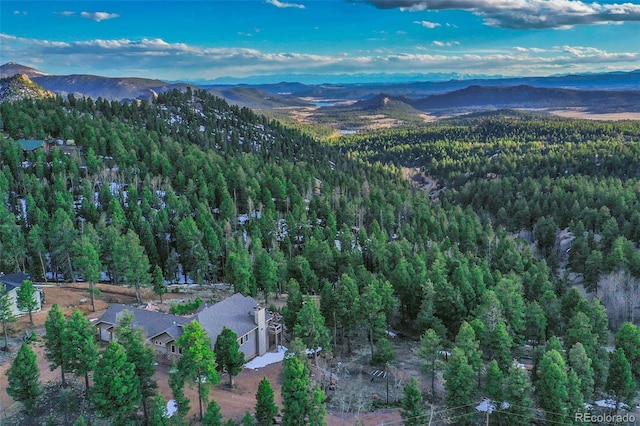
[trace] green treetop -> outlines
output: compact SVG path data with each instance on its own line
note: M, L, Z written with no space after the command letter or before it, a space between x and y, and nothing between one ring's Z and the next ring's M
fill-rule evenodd
M23 343L18 353L11 366L6 373L8 380L8 385L5 391L16 401L23 402L27 412L32 411L37 397L40 395L39 378L39 371L37 359L35 352L31 349L27 343Z

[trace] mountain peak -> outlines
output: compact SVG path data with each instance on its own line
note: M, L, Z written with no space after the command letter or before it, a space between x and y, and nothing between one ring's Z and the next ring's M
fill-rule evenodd
M31 78L32 77L43 76L48 75L34 68L13 62L8 62L0 66L0 78L10 77L10 76L18 74L24 74Z

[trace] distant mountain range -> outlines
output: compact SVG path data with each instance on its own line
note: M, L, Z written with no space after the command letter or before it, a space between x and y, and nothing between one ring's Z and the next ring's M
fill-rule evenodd
M640 112L640 71L558 76L464 80L337 84L306 84L294 82L282 82L274 84L236 85L199 85L183 82L166 82L157 79L104 77L91 75L50 75L35 69L11 62L0 66L0 79L18 74L27 77L26 85L41 86L43 90L64 96L70 94L121 101L152 98L159 93L175 89L185 90L189 86L202 89L226 99L229 103L264 111L279 110L285 113L304 109L308 121L330 122L338 127L347 118L360 114L382 116L400 122L421 121L420 114L447 115L504 108L547 109L578 108L590 112ZM13 90L14 97L0 97L0 101L15 98L16 93L30 94L25 90Z

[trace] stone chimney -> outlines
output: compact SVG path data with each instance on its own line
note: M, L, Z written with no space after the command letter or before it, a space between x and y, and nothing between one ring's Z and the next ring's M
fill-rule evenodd
M257 348L256 346L257 355L260 356L266 353L268 349L268 334L266 316L266 309L257 304L254 308L254 323L258 326L257 333Z

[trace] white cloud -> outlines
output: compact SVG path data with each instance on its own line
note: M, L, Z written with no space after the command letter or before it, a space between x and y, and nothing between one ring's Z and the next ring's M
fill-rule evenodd
M110 76L135 76L161 78L170 80L189 78L193 79L229 76L241 77L254 75L307 73L315 74L364 73L372 72L403 73L421 72L428 69L434 72L455 72L512 75L541 75L558 73L598 71L610 66L620 70L640 69L640 52L610 52L587 46L558 46L540 53L533 48L509 49L487 52L472 50L465 53L447 51L446 47L459 45L454 41L437 41L431 46L416 46L405 52L385 50L320 55L294 52L271 52L255 49L228 47L209 48L182 43L169 43L160 38L95 40L66 42L18 37L6 34L0 34L4 58L19 63L32 63L32 58L41 58L43 71L56 74L87 73Z
M305 9L305 5L301 4L282 2L278 0L266 0L266 3L270 4L278 8L290 8Z
M120 17L119 16L119 15L115 13L101 12L86 12L84 11L80 13L81 17L93 20L97 22L100 22L104 20L108 20L116 18Z
M60 12L57 12L55 13L64 16L74 16L75 14L75 12L71 11L64 11Z
M427 21L413 21L414 24L418 24L426 28L433 29L441 26L441 24L433 22Z
M433 41L432 44L433 46L442 47L450 47L455 45L459 45L461 44L457 41L445 42L435 40L437 41Z
M483 18L485 25L513 29L542 29L549 28L564 29L579 25L605 24L640 21L640 4L628 3L616 4L592 2L588 3L578 0L365 0L369 3L381 9L397 8L408 11L433 10L445 10L454 9L468 11Z
M14 10L13 14L16 15L28 15L28 12L26 11Z

